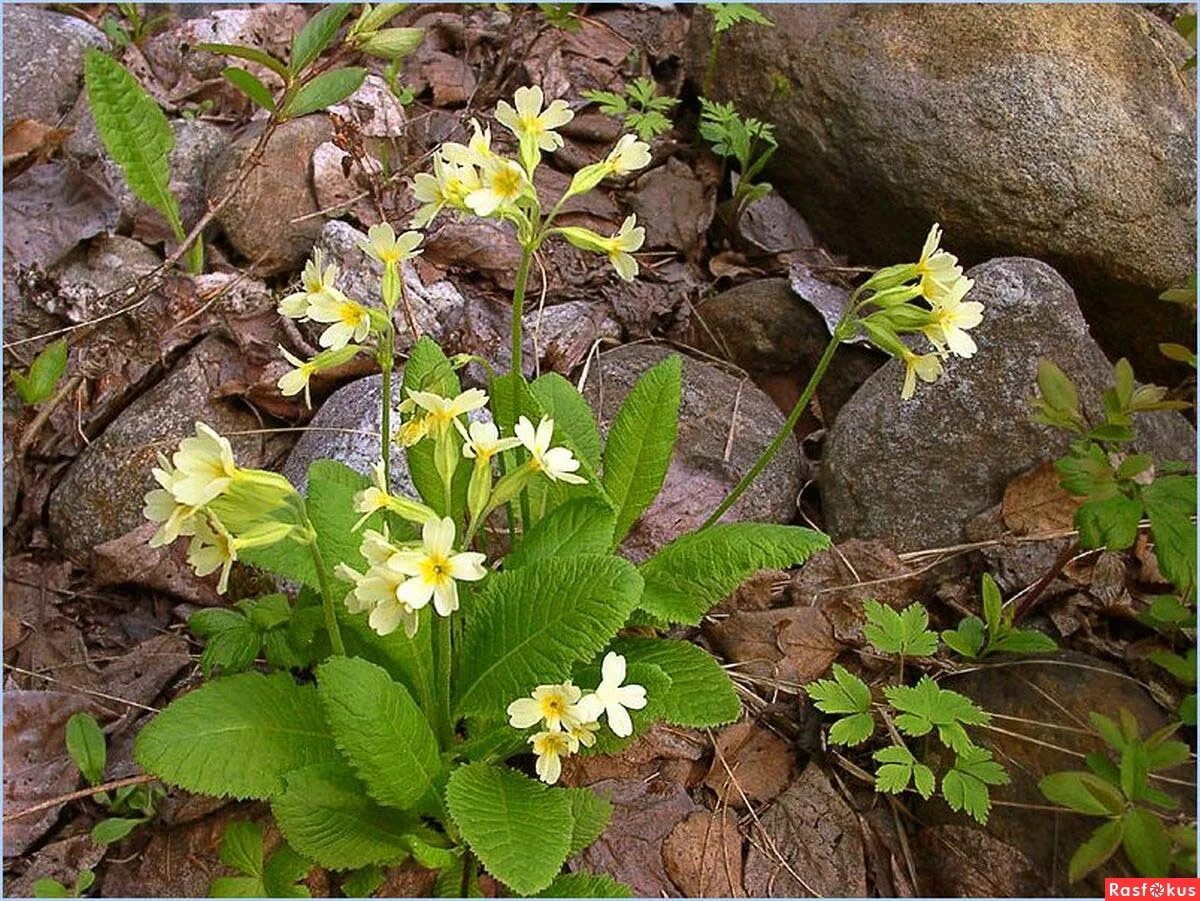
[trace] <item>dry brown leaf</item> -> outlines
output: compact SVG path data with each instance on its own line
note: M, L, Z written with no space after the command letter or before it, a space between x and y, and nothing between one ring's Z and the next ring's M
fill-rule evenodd
M893 551L880 541L852 539L814 555L796 575L790 589L794 604L818 607L826 614L838 639L845 642L862 641L861 630L865 621L864 600L873 599L896 609L901 609L911 603L921 588L921 578L902 562Z
M1074 497L1061 487L1058 474L1052 463L1047 462L1014 478L1005 489L1001 506L1003 523L1014 535L1041 535L1074 529L1074 515L1080 504L1080 500Z
M716 748L712 765L705 779L705 784L715 792L722 803L744 808L747 802L755 803L773 800L785 787L791 778L795 764L795 754L790 744L773 732L754 723L742 722L723 729L716 737Z
M736 819L727 809L719 812L698 812L678 823L663 842L662 859L667 873L685 897L744 897L743 880L743 838L738 829Z
M794 691L798 686L822 676L844 647L834 637L829 621L820 610L810 607L790 607L763 611L737 612L720 623L706 627L706 632L725 658L740 665L738 671L757 678L782 683L777 687Z
M747 894L752 897L838 896L861 897L866 896L866 868L860 824L854 812L815 763L810 763L793 783L759 819L759 825L750 834L750 850L747 857L744 883Z
M609 798L614 807L612 819L600 838L580 854L573 866L593 872L606 873L631 887L635 897L654 897L675 896L679 893L664 867L663 842L679 822L696 812L698 808L683 786L674 780L657 778L606 780L593 786L598 793Z
M81 777L77 768L68 755L65 746L66 723L77 712L99 712L95 704L84 697L57 691L28 691L19 689L4 691L4 795L6 814L12 814L69 793L77 787ZM5 858L22 854L55 823L62 808L60 804L40 812L16 819L6 819L3 828Z
M29 118L22 118L14 121L5 128L3 136L3 166L6 170L19 163L35 164L46 161L52 157L64 143L71 133L69 129L57 128Z

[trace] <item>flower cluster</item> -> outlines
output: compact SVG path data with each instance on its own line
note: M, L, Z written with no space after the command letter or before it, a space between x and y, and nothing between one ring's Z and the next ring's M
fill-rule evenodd
M633 734L633 724L628 711L644 709L647 703L645 687L635 684L624 684L627 670L626 659L620 654L611 651L603 658L600 684L587 695L570 681L538 686L529 696L512 702L507 709L510 726L519 729L542 727L528 739L537 758L536 771L543 783L554 784L561 777L561 759L595 744L601 715L605 717L610 730L618 737L627 737Z
M394 544L386 531L366 530L360 550L370 565L365 575L344 564L339 564L336 570L338 577L355 585L345 601L351 613L370 611L369 624L380 636L389 634L402 624L410 639L417 633L420 611L432 602L437 615L448 617L459 608L457 583L478 581L486 577L485 554L474 552L454 552L456 529L452 519L434 517L424 523L420 544Z
M630 281L639 271L632 254L644 244L645 232L631 215L617 232L607 237L581 227L554 228L550 225L565 201L594 189L607 177L633 173L651 163L650 147L631 134L622 136L604 160L579 170L559 201L544 219L532 178L544 152L553 152L564 145L557 131L575 116L564 100L554 100L546 106L543 91L537 86L517 89L513 105L501 100L495 110L495 119L518 140L518 160L506 157L493 148L491 130L472 119L472 136L466 145L447 141L434 155L432 172L415 175L412 184L413 195L421 205L410 223L415 228L424 228L444 210L513 222L522 245L535 250L544 238L555 233L581 249L605 254L620 277Z
M158 455L159 466L151 470L159 487L144 495L144 517L160 525L148 544L152 547L166 546L181 536L191 537L188 560L199 577L220 570L218 593L226 592L230 572L240 550L273 545L285 539L307 540L297 494L285 477L266 471L241 468L236 464L230 442L206 424L197 421L194 436L183 439L169 461L165 455Z
M303 270L300 290L284 297L277 307L281 315L299 321L311 321L327 325L317 340L324 350L309 361L301 360L280 346L281 354L293 368L278 380L278 386L284 397L303 393L307 404L311 409L310 381L314 374L346 363L359 352L372 346L391 354L391 324L389 318L344 294L336 285L339 269L335 263L326 263L322 251L317 248ZM403 283L399 268L401 263L418 255L423 236L413 230L397 236L391 226L385 223L371 227L366 241L360 242L360 250L383 265L381 288L383 303L389 314L403 294Z
M359 552L369 565L365 573L341 563L335 575L354 586L345 601L351 612L370 612L369 623L378 634L388 634L403 624L410 638L419 628L419 612L432 601L437 614L448 617L459 607L457 581L480 581L486 574L484 554L465 550L455 552L457 529L452 518L443 517L419 501L390 492L381 460L374 466L372 484L355 495L354 505L361 517L354 528L359 530L376 511L384 510L422 527L421 542L395 543L386 531L365 530ZM410 390L399 411L404 418L397 432L397 441L410 447L425 440L434 443L434 461L446 487L451 485L460 462L471 460L472 472L468 490L468 511L472 520L461 545L468 548L477 529L492 511L513 499L537 473L553 481L581 484L586 480L576 474L581 465L568 448L551 446L555 423L545 416L536 428L525 416L520 418L511 437L502 437L492 422L477 421L464 425L463 418L487 405L488 395L480 389L469 389L453 397L445 397L433 392ZM494 483L493 461L499 454L523 447L527 460Z
M940 248L942 229L935 223L929 232L917 263L896 265L879 270L856 292L856 296L871 292L857 309L876 308L859 322L872 344L905 363L906 370L901 395L906 400L913 396L918 378L927 384L935 381L943 374L943 360L952 355L969 359L977 350L977 344L968 332L983 320L983 304L964 299L975 283L965 277L956 257ZM917 353L899 339L901 334L921 334L933 348L929 352Z

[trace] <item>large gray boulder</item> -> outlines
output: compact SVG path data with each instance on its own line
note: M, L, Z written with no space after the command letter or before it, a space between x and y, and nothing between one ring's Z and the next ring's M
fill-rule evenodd
M239 360L231 345L211 336L195 347L168 376L128 406L112 424L78 456L51 495L48 513L51 533L60 548L69 555L84 555L97 545L119 537L143 524L143 497L156 486L151 471L159 452L170 456L181 439L193 433L195 421L203 421L222 434L258 431L261 423L252 413L213 396L220 385L241 373ZM238 465L254 467L262 463L265 453L261 434L230 437Z
M319 210L312 178L312 161L315 148L331 138L332 128L326 115L311 115L285 122L279 126L266 144L261 162L252 169L216 219L232 247L253 266L256 273L262 275L286 274L298 269L322 232L323 217L317 214ZM261 127L259 122L246 131L214 164L208 192L211 197L221 197L236 184L241 165L256 144Z
M372 466L381 458L382 375L372 375L343 386L325 400L285 462L282 472L302 493L307 490L307 468L318 459L331 459L340 462L364 475L370 475ZM391 477L393 492L411 497L418 496L407 466L405 450L394 441L391 447ZM398 369L393 374L393 411L402 399L402 370ZM393 429L399 425L399 417L393 412Z
M631 531L622 551L640 562L674 538L699 526L761 454L783 422L783 416L766 395L748 380L740 379L712 365L684 356L678 439L662 491ZM602 433L606 434L629 390L643 373L675 352L669 348L648 344L628 344L601 355L583 391L595 411ZM797 495L801 487L799 451L795 443L788 441L755 483L723 518L727 521L789 522L795 517Z
M970 297L984 304L986 318L974 333L980 350L972 359L948 359L943 377L931 385L920 384L912 400L900 401L904 364L893 359L870 377L838 414L824 447L820 488L828 528L836 541L851 537L881 539L898 551L949 545L964 540L964 528L973 517L999 501L1006 485L1017 474L1066 453L1067 434L1031 422L1029 400L1034 394L1038 359L1051 358L1076 382L1085 410L1094 417L1099 413L1101 392L1112 383L1112 367L1090 334L1070 286L1052 268L1036 260L1003 257L973 268L967 274L977 281ZM1146 414L1137 420L1138 448L1160 459L1191 460L1195 457L1196 432L1178 412Z
M1191 52L1179 34L1137 5L980 4L796 5L764 6L775 27L737 26L722 34L710 95L776 124L780 146L768 176L834 249L879 265L912 259L932 221L943 224L950 246L970 264L1005 255L1030 255L1054 264L1100 310L1153 296L1195 272L1196 79L1179 68ZM692 78L703 81L712 16L694 16L690 55ZM1104 345L1123 349L1132 331L1096 318ZM1153 335L1145 335L1145 351L1153 353ZM1135 322L1146 332L1145 309Z
M3 11L3 121L5 126L20 118L34 119L49 125L57 125L60 119L70 111L81 89L84 57L88 47L105 48L108 42L99 30L79 18L22 4L6 4Z

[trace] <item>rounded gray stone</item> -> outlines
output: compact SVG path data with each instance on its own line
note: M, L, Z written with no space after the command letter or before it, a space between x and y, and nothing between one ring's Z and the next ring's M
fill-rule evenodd
M1062 271L1110 289L1113 282L1164 290L1195 272L1196 79L1180 68L1191 52L1185 41L1156 16L1133 4L795 4L764 7L775 27L737 26L720 35L718 63L706 95L733 102L740 112L774 122L780 144L767 177L833 247L879 265L911 259L932 222L940 221L957 252L974 261L1018 253L1049 261ZM695 15L690 40L689 65L695 83L702 84L711 41L711 15Z
M249 412L211 396L224 380L223 369L238 366L230 346L212 336L193 349L168 376L129 405L74 461L50 497L48 512L51 533L61 549L71 555L85 554L96 546L123 535L143 524L144 494L156 487L151 471L159 451L169 457L181 439L193 433L195 421L203 421L222 434L259 429L259 420ZM252 434L230 438L238 465L255 466L262 462L261 439Z
M70 111L81 89L84 57L87 49L93 47L104 49L108 43L102 32L81 19L23 4L5 4L3 11L3 120L6 127L16 119L29 118L54 126Z
M372 466L381 458L380 436L382 425L382 375L373 375L353 382L340 388L325 400L286 460L281 472L303 493L307 488L307 472L310 465L319 459L333 459L365 475L370 475ZM393 493L417 497L402 447L393 442L391 452L391 476ZM393 410L398 406L403 396L401 391L402 371L398 368L393 374ZM393 415L393 429L400 423Z
M267 143L260 164L253 168L216 219L232 247L252 265L258 275L274 275L292 272L300 267L322 231L323 217L315 215L319 210L312 182L312 157L316 148L331 137L331 126L327 115L311 115L287 121L279 126ZM256 143L261 127L260 123L247 130L215 163L209 186L210 197L222 197L235 184L239 167Z

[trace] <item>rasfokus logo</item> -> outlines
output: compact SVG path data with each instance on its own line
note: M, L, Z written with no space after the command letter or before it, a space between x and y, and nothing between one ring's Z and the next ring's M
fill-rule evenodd
M1135 877L1131 878L1105 878L1105 899L1134 898L1162 899L1177 898L1195 898L1199 896L1200 878L1167 878L1151 879Z

